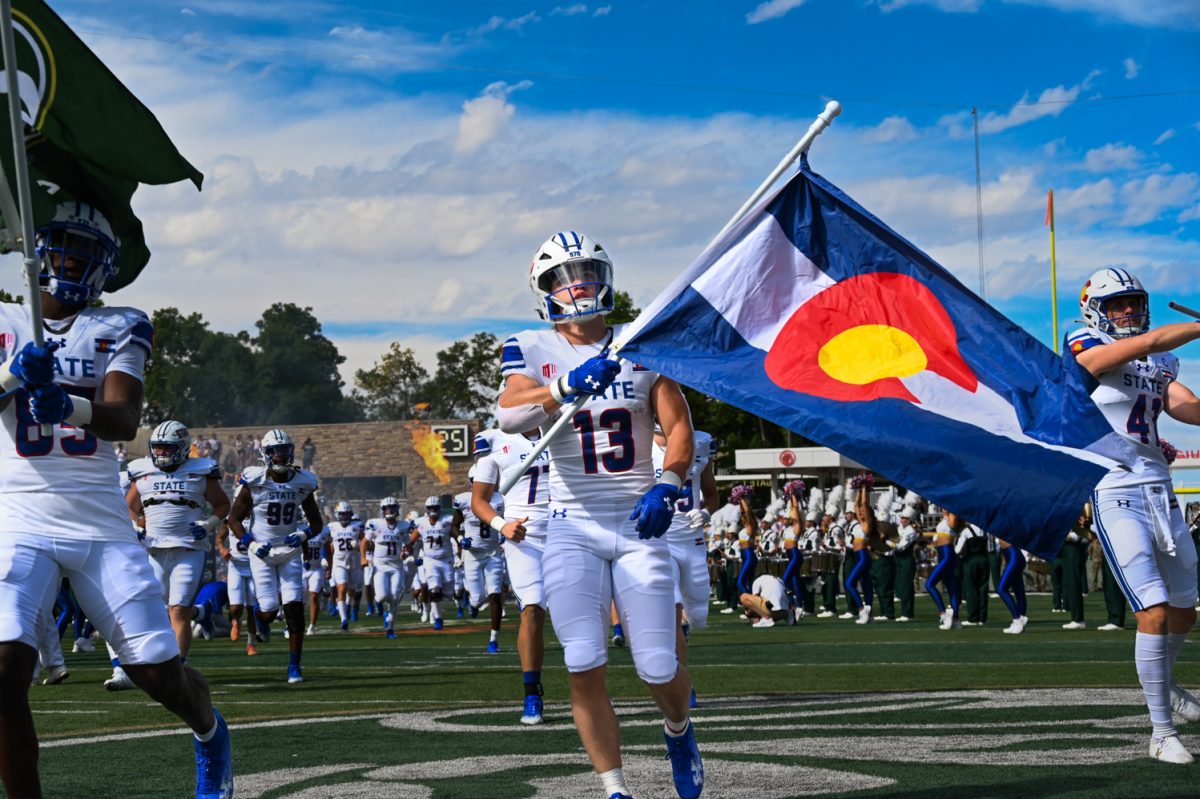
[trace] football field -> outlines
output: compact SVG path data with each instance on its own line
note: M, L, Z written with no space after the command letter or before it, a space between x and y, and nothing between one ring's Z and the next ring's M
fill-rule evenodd
M917 623L858 626L849 621L806 619L800 626L753 630L734 616L713 613L711 627L691 637L690 660L700 704L693 716L708 775L704 796L773 799L807 796L904 797L1193 797L1200 794L1200 770L1148 760L1148 721L1132 663L1134 632L1062 631L1063 614L1050 614L1048 596L1030 596L1031 624L1023 636L1003 635L1008 615L994 598L988 626L943 632L936 629L932 602L919 595ZM398 639L386 640L373 617L340 634L333 619L322 617L322 632L305 640L304 684L286 684L287 646L276 623L274 638L249 659L241 641L197 641L191 661L206 676L232 731L237 796L270 799L515 799L519 797L586 799L602 794L571 724L561 650L547 628L546 725L529 729L518 724L522 692L510 604L499 656L486 654L486 623L451 619L435 634L404 609ZM101 646L95 654L66 654L71 679L57 687L35 686L30 694L40 736L42 781L48 797L180 797L190 795L193 775L191 739L176 720L137 691L107 694L101 684L111 671ZM626 774L637 799L673 796L658 715L636 677L628 650L610 648L609 684L622 722ZM1190 641L1181 654L1177 674L1192 689L1200 686L1200 650ZM1093 593L1087 607L1091 627L1104 622L1101 598ZM1200 753L1200 731L1182 727L1183 741Z

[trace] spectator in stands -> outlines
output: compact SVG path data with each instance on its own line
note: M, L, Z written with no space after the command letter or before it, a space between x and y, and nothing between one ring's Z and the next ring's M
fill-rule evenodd
M247 452L247 448L246 443L243 439L240 433L235 438L233 445L233 451L237 459L237 468L239 471L246 466Z
M301 448L302 464L302 468L306 470L311 469L317 451L317 447L313 442L311 438L306 438Z

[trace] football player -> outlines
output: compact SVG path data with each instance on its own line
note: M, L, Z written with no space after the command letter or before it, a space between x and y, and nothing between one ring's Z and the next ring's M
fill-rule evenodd
M363 561L369 551L374 552L375 577L374 590L376 602L381 610L385 632L389 639L395 639L394 622L395 616L404 593L404 548L412 543L413 532L411 524L401 519L399 501L393 497L385 497L380 504L380 517L368 519L360 544Z
M520 623L517 645L524 685L524 704L520 722L529 726L543 723L543 691L541 676L544 657L544 627L546 608L542 565L549 508L549 455L543 451L532 464L525 465L535 444L536 432L513 436L498 432L492 439L491 454L478 460L472 491L472 508L480 523L480 531L485 526L507 540L502 548L509 578L520 609ZM506 471L524 466L522 476L504 496L504 513L498 512L492 500Z
M330 566L332 554L330 547L331 533L328 525L317 534L313 536L309 530L301 528L309 536L304 545L302 581L308 598L309 612L309 624L305 634L312 635L317 632L316 624L320 611L320 602L322 594L328 585L327 572Z
M598 243L573 231L564 231L544 243L534 255L528 278L539 316L552 327L521 332L505 340L500 356L504 386L498 401L501 430L514 434L540 427L582 395L590 401L571 417L569 427L551 443L551 504L543 566L549 611L570 673L573 713L577 729L608 797L629 796L621 766L618 723L606 687L607 642L604 616L615 594L637 671L665 716L664 731L677 792L685 799L698 796L703 786L703 768L689 715L690 677L676 656L674 589L669 548L663 538L693 459L693 430L684 398L676 382L634 364L607 359L606 347L614 333L604 319L614 302L611 259ZM663 473L656 484L650 454L656 419L667 436Z
M490 635L487 652L493 654L500 653L499 636L503 607L504 556L501 550L501 536L472 511L473 492L469 491L454 496L455 521L461 526L462 534L459 539L464 565L465 586L473 617L484 604L488 604L490 615ZM488 501L493 513L489 519L498 515L503 520L505 513L504 495L493 493Z
M334 509L335 521L329 525L332 554L331 559L331 582L336 592L336 603L342 631L347 631L350 619L349 610L352 595L359 593L353 589L356 574L361 576L363 569L362 562L365 558L360 549L363 533L363 524L355 520L353 510L348 502L342 501L336 504Z
M37 661L38 623L64 576L98 631L114 646L131 680L194 730L197 768L196 797L231 797L233 784L227 725L212 706L206 680L180 662L178 644L147 555L135 537L121 493L115 450L105 442L133 439L138 429L143 401L143 372L154 338L148 317L138 309L93 305L116 272L119 247L108 221L94 207L78 202L58 204L50 221L36 231L35 249L41 268L40 286L46 345L34 345L30 309L25 305L0 303L0 404L0 473L0 660L0 777L8 796L40 797L37 738L28 701L30 677Z
M256 642L257 634L256 616L253 609L257 604L252 573L250 569L249 546L238 539L231 548L229 544L229 528L227 524L218 529L216 541L218 553L227 563L226 581L229 604L230 628L230 639L237 642L241 634L241 619L244 608L250 608L247 618L247 656L257 656Z
M1094 524L1107 559L1137 618L1135 661L1153 725L1149 756L1170 763L1190 764L1194 759L1178 738L1171 711L1190 722L1200 721L1200 703L1173 680L1174 662L1196 620L1197 562L1195 546L1176 500L1167 463L1160 447L1157 423L1161 411L1183 423L1200 425L1200 398L1178 381L1179 359L1169 351L1200 337L1200 324L1193 322L1170 324L1151 330L1148 296L1139 280L1123 268L1097 270L1085 285L1079 301L1086 326L1067 335L1065 350L1100 383L1091 395L1115 430L1130 442L1138 455L1134 468L1114 468L1099 483L1093 497Z
M142 537L147 538L152 567L162 586L162 592L184 661L191 647L193 619L210 632L213 625L208 607L192 605L200 583L208 547L208 530L204 523L206 502L217 519L224 519L229 510L230 501L220 484L220 466L209 458L190 458L191 436L188 428L178 421L170 420L159 424L150 435L148 457L137 459L128 464L130 484L126 498L130 516Z
M684 497L676 502L670 526L665 534L672 560L677 625L679 629L676 642L676 653L682 667L687 667L687 644L691 632L703 629L707 626L710 586L707 556L703 528L720 504L712 465L713 445L711 434L696 430L694 434L693 460L684 478ZM652 457L656 479L662 476L667 440L660 427L655 427ZM690 707L696 707L694 688L689 703Z
M275 619L282 604L289 646L288 684L303 682L301 659L304 630L302 549L309 534L300 528L307 519L309 530L323 530L324 524L315 497L318 478L312 473L293 466L295 447L289 435L281 429L272 429L265 434L260 444L261 466L251 466L243 470L228 522L233 534L250 549L250 565L259 604L257 611L261 629ZM248 516L250 522L248 527L241 521Z
M423 562L419 567L422 571L423 593L427 595L429 617L435 630L444 629L440 606L447 589L452 588L452 576L451 569L454 556L452 537L452 518L441 514L441 499L436 496L429 496L425 502L426 515L416 522L414 539L421 539L421 553L420 558Z

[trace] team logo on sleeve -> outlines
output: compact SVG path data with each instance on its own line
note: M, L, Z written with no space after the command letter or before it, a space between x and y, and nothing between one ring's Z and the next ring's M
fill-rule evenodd
M554 364L543 364L541 368L542 375L546 379L554 379L557 375L557 366Z
M116 346L116 340L107 338L97 338L94 340L95 346L95 352L100 353L109 353L114 351Z

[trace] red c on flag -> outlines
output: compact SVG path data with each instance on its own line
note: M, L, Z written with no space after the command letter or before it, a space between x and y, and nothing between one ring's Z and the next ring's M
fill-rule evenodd
M828 287L796 309L780 331L767 354L764 365L768 377L782 388L838 401L865 401L888 397L920 403L904 385L901 379L928 370L973 393L979 381L959 352L955 325L935 294L914 278L898 273L871 273L853 276Z

